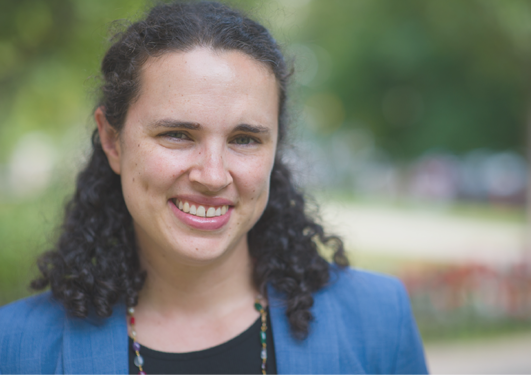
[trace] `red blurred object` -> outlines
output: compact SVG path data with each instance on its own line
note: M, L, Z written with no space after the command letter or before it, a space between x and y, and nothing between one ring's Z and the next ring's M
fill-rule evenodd
M520 264L504 269L494 269L483 265L469 264L467 265L441 266L429 266L412 271L404 270L400 276L407 288L413 303L420 301L425 304L429 303L432 310L446 313L463 308L470 307L481 315L520 319L531 319L531 268L526 264Z

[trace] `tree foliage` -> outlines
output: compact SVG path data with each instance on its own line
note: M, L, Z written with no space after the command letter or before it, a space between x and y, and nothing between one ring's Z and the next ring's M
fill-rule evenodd
M87 95L95 85L91 78L97 75L99 61L107 45L108 31L113 20L122 17L135 15L144 5L144 1L137 0L88 1L82 0L12 0L0 2L0 161L5 161L17 139L28 131L42 130L58 138L72 126L85 121L91 101L87 99Z
M459 153L478 148L525 151L525 130L529 115L531 56L531 1L461 0L430 1L420 0L330 1L313 1L301 38L309 47L326 50L332 63L329 79L311 87L310 101L314 92L335 94L343 108L344 126L363 127L371 131L380 146L395 156L407 158L416 156L430 149L443 149ZM332 125L324 120L320 124L325 130ZM317 106L329 107L327 102L317 100Z

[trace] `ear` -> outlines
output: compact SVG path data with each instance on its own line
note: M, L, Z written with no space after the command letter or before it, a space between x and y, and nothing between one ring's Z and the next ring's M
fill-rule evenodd
M105 116L104 109L103 107L98 107L95 112L94 115L98 128L99 135L102 147L108 159L110 167L115 173L120 174L120 167L121 151L118 132L109 124Z

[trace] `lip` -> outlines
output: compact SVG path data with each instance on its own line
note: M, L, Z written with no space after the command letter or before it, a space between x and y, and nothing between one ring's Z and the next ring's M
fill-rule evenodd
M210 231L216 230L221 228L228 223L233 209L230 205L228 210L224 215L212 217L201 217L189 214L182 211L174 204L174 199L169 199L168 204L177 218L187 225L195 229ZM204 203L195 198L194 203L216 206L223 205L229 205L226 203ZM212 198L206 198L211 202L215 199ZM185 200L184 195L177 199L181 199ZM218 200L225 202L231 202L223 199Z

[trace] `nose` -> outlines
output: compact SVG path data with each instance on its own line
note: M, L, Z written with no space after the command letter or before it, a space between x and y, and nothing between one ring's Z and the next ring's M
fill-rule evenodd
M224 147L221 145L207 145L198 151L197 161L191 169L189 173L189 178L192 183L200 186L200 189L206 192L219 192L232 183L233 180L225 162L224 151Z

